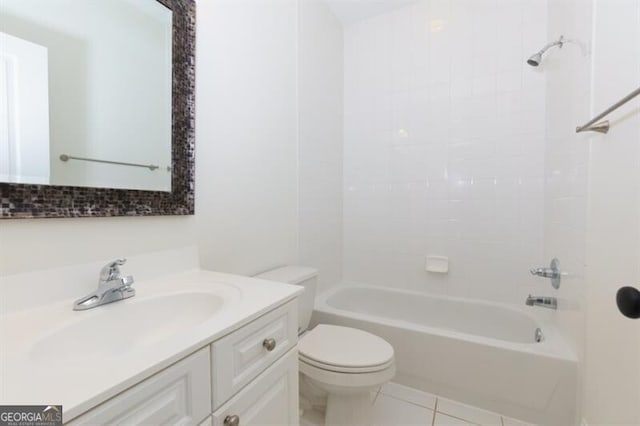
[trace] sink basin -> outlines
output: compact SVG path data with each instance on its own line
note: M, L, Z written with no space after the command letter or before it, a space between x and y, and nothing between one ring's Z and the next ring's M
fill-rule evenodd
M77 312L73 319L42 336L31 348L30 360L50 365L65 362L71 363L79 358L88 359L113 358L140 347L152 345L175 336L208 320L224 308L224 298L218 294L203 292L182 292L157 295L146 298L133 298L101 306L90 311Z

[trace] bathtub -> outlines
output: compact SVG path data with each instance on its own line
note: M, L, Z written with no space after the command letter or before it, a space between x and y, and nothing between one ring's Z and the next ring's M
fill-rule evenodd
M507 416L542 425L570 426L575 424L577 365L576 357L551 323L553 312L544 312L539 308L519 307L495 303L431 295L423 293L370 286L349 284L340 286L320 295L316 300L311 326L321 323L341 325L359 328L383 337L394 346L397 366L396 382L503 414ZM536 329L541 329L542 341L536 342Z

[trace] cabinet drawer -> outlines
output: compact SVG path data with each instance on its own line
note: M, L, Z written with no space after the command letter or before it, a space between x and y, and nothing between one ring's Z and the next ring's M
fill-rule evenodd
M206 418L211 412L210 363L209 348L206 347L131 388L88 412L71 422L72 425L181 425L192 425L197 424Z
M202 422L197 426L212 426L212 419L211 417L208 417Z
M235 415L241 426L261 425L286 426L294 426L299 424L298 401L298 364L297 349L293 349L276 362L261 375L225 404L212 415L212 426L228 426ZM226 425L224 419L229 419Z
M216 409L296 344L297 340L297 302L294 300L268 313L249 324L212 344L213 409ZM271 349L268 340L276 346Z

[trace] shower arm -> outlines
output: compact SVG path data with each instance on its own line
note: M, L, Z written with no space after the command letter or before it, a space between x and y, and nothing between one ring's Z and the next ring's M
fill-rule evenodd
M561 37L557 40L548 44L539 51L538 54L543 54L549 49L555 46L559 46L559 48L562 48L566 41L565 42L564 36L559 36Z

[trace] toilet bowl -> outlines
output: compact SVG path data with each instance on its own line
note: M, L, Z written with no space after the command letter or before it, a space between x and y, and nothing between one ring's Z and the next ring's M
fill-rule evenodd
M318 400L318 391L326 396L325 411L325 422L326 426L341 425L372 425L371 412L372 405L370 393L393 378L395 374L394 348L383 339L370 333L354 328L323 324L317 325L314 329L308 330L315 297L315 290L318 272L312 268L289 266L269 271L255 276L257 278L300 285L306 289L299 299L299 369L302 379L310 386L300 386L301 400L306 398L305 389L313 388L315 394L308 399Z
M299 372L314 385L327 393L325 425L371 425L371 403L370 392L392 379L395 373L394 354L393 349L389 343L379 337L364 331L348 327L320 324L301 338L299 342Z

